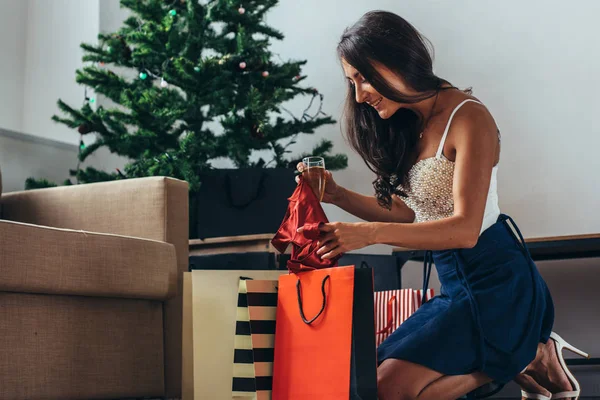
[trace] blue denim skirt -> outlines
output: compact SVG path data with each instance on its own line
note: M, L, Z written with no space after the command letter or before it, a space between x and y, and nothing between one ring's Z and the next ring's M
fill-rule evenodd
M517 226L509 216L502 214L494 225L484 231L473 248L428 252L435 264L441 284L441 293L425 303L378 347L378 364L389 358L405 360L422 365L446 375L461 375L481 371L495 381L478 391L478 399L494 393L518 374L535 358L538 344L548 341L554 322L554 305L549 291L526 247ZM429 278L425 272L425 287Z

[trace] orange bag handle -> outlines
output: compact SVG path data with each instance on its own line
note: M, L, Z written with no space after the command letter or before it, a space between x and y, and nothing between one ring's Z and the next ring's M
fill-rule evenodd
M312 324L323 312L326 306L326 296L325 287L326 281L331 277L327 274L323 279L321 288L323 297L323 301L322 306L320 310L314 318L307 320L304 313L303 308L301 293L301 283L299 277L296 285L297 291L299 311L302 319L304 323L308 325Z
M377 332L375 333L377 334L381 334L386 332L392 329L393 323L393 304L396 300L396 296L394 295L393 295L388 302L387 307L387 312L388 318L386 327L385 327Z

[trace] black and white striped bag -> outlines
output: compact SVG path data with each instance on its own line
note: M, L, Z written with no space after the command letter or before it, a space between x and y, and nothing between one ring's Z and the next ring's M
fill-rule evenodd
M275 323L277 304L277 289L278 281L270 280L254 280L241 277L239 283L238 301L235 336L232 391L232 399L237 400L267 400L271 399L275 334Z

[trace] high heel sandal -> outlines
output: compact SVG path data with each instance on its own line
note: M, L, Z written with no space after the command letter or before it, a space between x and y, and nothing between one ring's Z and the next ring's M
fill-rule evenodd
M544 400L551 400L552 398L553 397L548 397L541 394L535 393L531 393L523 391L521 391L522 397L523 398L527 399Z
M551 400L552 398L552 394L550 394L550 397L539 393L534 393L521 390L522 399L523 398L527 399L540 400ZM522 372L522 374L525 370L525 368ZM532 379L534 378L529 377Z
M570 351L585 358L591 357L586 353L569 344L564 339L554 332L552 332L550 337L554 342L559 361L563 370L567 376L572 385L575 390L560 392L552 395L552 399L558 399L573 398L577 400L580 394L580 386L578 382L572 374L566 364L562 352L563 349L571 350Z

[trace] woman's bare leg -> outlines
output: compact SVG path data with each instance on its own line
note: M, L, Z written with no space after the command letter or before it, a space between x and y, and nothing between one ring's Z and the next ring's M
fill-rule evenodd
M491 381L488 377L481 373L476 373L467 375L447 376L421 365L402 360L388 359L383 362L378 369L378 400L454 400Z
M454 400L465 395L487 383L491 382L492 380L484 374L480 372L464 375L444 376L433 382L422 390L416 399L420 400Z

